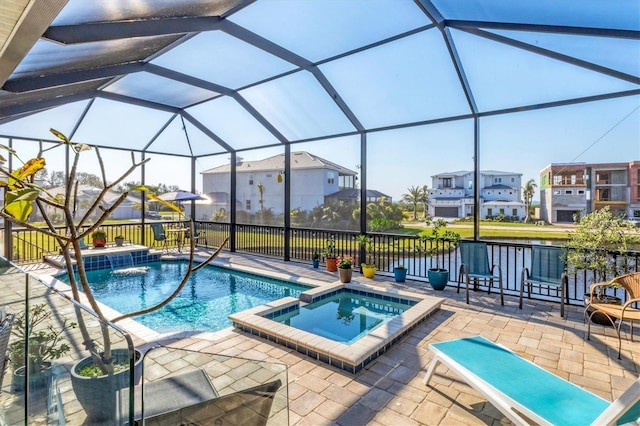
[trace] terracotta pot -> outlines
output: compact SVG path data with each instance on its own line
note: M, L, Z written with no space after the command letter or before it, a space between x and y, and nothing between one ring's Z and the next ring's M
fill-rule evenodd
M93 246L96 247L105 247L106 243L106 239L104 238L94 238L93 241Z
M338 268L340 282L345 283L347 283L351 281L353 269L351 268Z
M338 268L337 267L337 259L333 258L328 258L325 260L326 264L326 270L330 272L336 272Z

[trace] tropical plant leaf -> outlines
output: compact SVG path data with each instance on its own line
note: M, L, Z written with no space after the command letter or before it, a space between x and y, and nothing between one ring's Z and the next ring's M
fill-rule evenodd
M92 149L90 145L84 144L73 144L72 147L76 153L82 152L84 151L88 151Z
M16 191L7 191L5 195L5 211L10 215L20 221L26 222L33 210L32 204L38 197L39 193L36 189L30 188L23 188Z
M50 132L63 141L68 144L70 144L70 140L62 133L56 130L57 129L50 128Z
M28 161L19 169L13 172L12 175L13 176L20 180L24 180L29 177L34 175L34 174L43 169L46 165L45 159L41 157L33 158Z
M141 185L139 186L138 186L131 188L131 191L149 191L149 189L145 186Z
M152 200L158 202L163 205L180 214L180 215L184 215L181 209L177 206L172 203L165 200L161 199L156 196L152 194L147 194L147 197Z
M12 155L17 156L15 157L19 158L17 152L12 148L8 146L1 144L0 145L0 149L3 149L7 151ZM6 161L3 156L3 160L1 161Z

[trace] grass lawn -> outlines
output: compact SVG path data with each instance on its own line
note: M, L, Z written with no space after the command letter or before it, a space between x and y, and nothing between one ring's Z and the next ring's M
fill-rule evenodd
M539 240L567 240L570 230L559 228L551 226L544 226L538 227L531 224L492 222L482 222L480 225L480 238L495 238L516 239ZM424 226L421 222L403 223L404 228L393 232L405 235L417 235L430 233L432 228ZM459 233L462 238L473 238L473 223L456 223L447 227L446 229Z

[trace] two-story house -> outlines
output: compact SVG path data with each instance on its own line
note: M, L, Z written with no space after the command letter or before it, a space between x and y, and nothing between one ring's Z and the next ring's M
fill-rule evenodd
M346 201L356 202L359 197L359 190L348 191L357 188L357 172L307 152L291 152L291 175L290 179L291 191L291 208L307 211L325 203L326 199L332 197ZM284 207L284 153L269 158L253 161L239 161L236 165L236 209L250 213L258 213L262 208L269 209L275 214L283 214ZM225 208L228 212L230 205L230 165L223 165L202 172L204 194L210 198L214 209Z
M432 176L432 186L429 190L429 214L436 217L457 218L474 215L474 171L461 170L463 171L447 172ZM525 206L522 200L522 190L521 186L522 174L510 172L488 170L480 172L480 218L494 217L501 214L515 220L522 220L525 215Z
M627 217L640 217L640 161L632 161L627 163L553 163L544 168L540 173L540 215L543 220L552 223L573 223L575 215L588 213L609 206L612 213Z

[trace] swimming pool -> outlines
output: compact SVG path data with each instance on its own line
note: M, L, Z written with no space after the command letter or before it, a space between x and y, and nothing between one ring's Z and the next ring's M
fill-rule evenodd
M274 321L321 336L329 338L335 341L350 344L401 314L409 308L408 304L402 304L398 302L386 301L363 295L356 294L343 289L334 294L313 303L299 307L292 311L281 313L277 316L266 316Z
M426 295L362 284L353 282L345 284L335 282L307 290L298 297L284 297L268 304L233 314L229 317L237 329L269 340L295 350L312 358L332 365L351 373L357 373L440 309L445 299ZM355 310L361 309L363 304L376 305L384 312L394 311L394 317L346 341L340 341L336 335L326 336L336 331L332 326L326 327L327 318L315 318L307 324L311 328L325 329L321 332L305 330L306 325L300 327L284 324L292 315L311 305L331 306L331 304L322 304L324 300L331 301L339 295L344 295L353 300L353 309L347 314L347 305L343 311L333 304L333 315L342 319L349 319ZM382 313L371 313L372 317L382 316Z
M212 266L207 266L194 273L179 295L170 303L161 309L152 313L135 317L136 321L157 332L196 331L219 331L232 325L228 315L270 302L287 296L298 297L304 291L312 287ZM150 267L146 274L116 275L109 269L96 270L87 272L88 280L97 300L119 312L126 313L155 305L172 293L179 284L188 267L188 263L183 261L151 262L144 265ZM64 275L56 278L68 284L68 277Z

